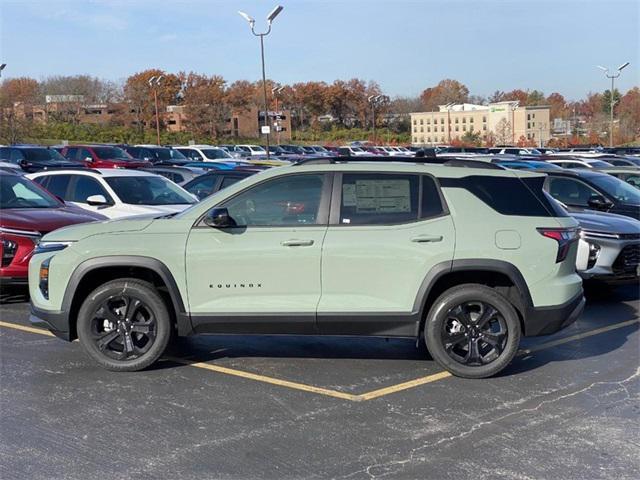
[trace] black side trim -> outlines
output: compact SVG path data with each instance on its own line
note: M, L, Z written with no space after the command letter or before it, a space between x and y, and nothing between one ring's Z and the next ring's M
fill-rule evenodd
M166 285L175 311L178 330L179 335L189 335L193 330L189 316L185 308L181 295L174 278L167 266L155 258L140 256L118 256L111 256L99 257L86 260L78 265L71 275L64 294L62 305L62 311L66 317L65 322L66 327L62 330L69 331L69 315L75 293L81 281L87 274L96 269L107 267L137 267L146 268L151 270L158 274Z
M373 312L357 312L355 313L318 313L317 317L319 333L323 335L344 335L400 337L414 338L417 325L420 319L418 313L409 312L405 313L387 312L389 313Z
M219 313L217 314L192 314L191 319L194 333L229 334L279 334L318 335L315 313L277 313L255 314Z

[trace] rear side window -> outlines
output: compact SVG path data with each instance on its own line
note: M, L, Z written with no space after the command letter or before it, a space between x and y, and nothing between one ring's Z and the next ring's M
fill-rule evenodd
M445 178L440 180L442 186L446 188L464 188L500 214L504 215L541 217L562 216L568 216L563 211L559 211L547 198L542 191L545 177L518 178L483 176L471 176L457 179Z
M441 198L435 182L429 177L416 175L363 173L349 174L344 173L343 177L339 224L344 225L376 225L397 224L413 222L419 219L433 217L444 213ZM422 197L420 192L422 182Z
M244 178L245 177L240 177L224 176L221 185L220 189L225 188L238 182Z
M194 182L189 184L186 188L186 190L195 195L201 200L212 194L215 186L218 179L218 175L205 175Z

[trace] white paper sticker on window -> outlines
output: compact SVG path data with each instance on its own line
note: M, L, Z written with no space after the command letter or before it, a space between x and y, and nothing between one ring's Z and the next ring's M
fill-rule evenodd
M357 180L355 186L356 211L359 213L398 213L411 211L410 190L410 182L406 179L397 179L393 180Z
M344 184L343 189L342 202L343 206L352 207L357 205L356 192L356 186L353 184Z

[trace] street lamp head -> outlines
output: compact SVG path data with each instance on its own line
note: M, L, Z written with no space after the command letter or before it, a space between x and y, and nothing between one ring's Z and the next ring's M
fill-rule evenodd
M246 13L241 11L238 11L238 14L246 20L250 25L253 29L253 27L255 23L255 19L254 19Z
M148 81L149 86L152 86L155 81L156 77L157 76L153 76L149 78Z
M0 65L0 71L4 70L7 64L5 63L1 64Z
M621 71L622 70L630 64L630 62L625 62L625 63L618 67L618 71Z
M596 67L600 69L606 73L607 71L608 73L608 68L598 65Z
M271 11L267 17L267 20L270 25L273 21L283 9L284 7L280 5L278 5Z
M164 75L161 75L157 77L156 82L155 80L156 85L160 85L160 84L164 77Z

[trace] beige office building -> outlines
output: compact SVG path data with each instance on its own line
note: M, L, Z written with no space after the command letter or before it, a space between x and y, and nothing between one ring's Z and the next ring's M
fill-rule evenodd
M459 140L468 132L479 132L484 142L490 133L495 145L515 145L521 137L534 141L536 145L544 145L550 138L550 111L548 106L528 106L520 107L518 101L509 101L485 105L465 104L441 105L438 112L421 112L411 113L411 126L412 144L416 146L427 145L439 145L448 144L455 139Z

